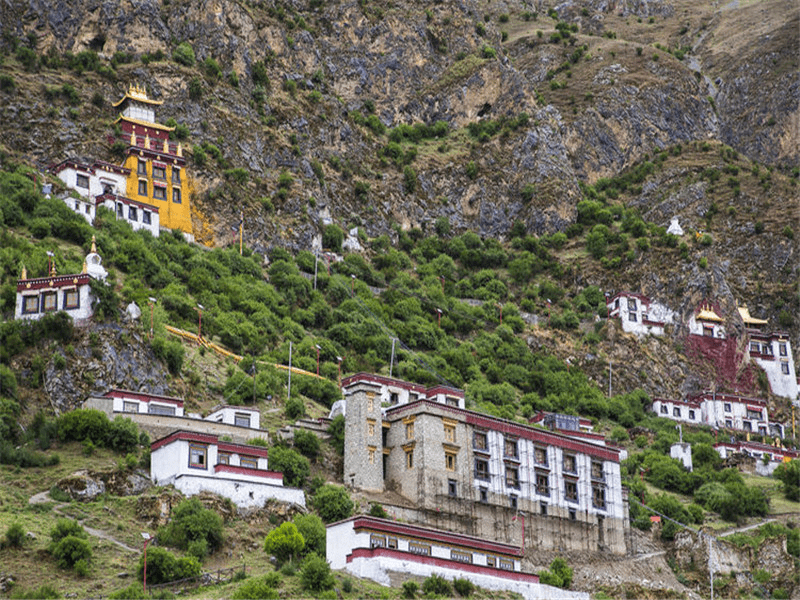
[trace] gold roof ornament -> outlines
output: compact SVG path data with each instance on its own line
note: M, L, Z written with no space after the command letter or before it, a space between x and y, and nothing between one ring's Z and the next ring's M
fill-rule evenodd
M27 278L27 270L23 263L22 267L21 280L26 280Z
M88 272L88 265L86 260L84 260L81 273L83 274L87 274Z
M737 307L740 315L745 325L750 326L759 326L768 324L767 320L755 318L750 315L749 310L745 303L741 306Z
M51 277L56 276L57 272L55 261L51 261L50 271L50 275Z
M131 131L130 141L130 145L133 146L137 145L136 144L136 136L134 131Z
M697 316L697 320L713 321L718 322L723 322L723 320L713 309L710 304L707 303L702 306L700 311Z
M169 152L169 146L168 139L165 138L163 141L163 152L166 154L170 153Z
M96 242L96 237L94 234L92 237L91 253L97 253Z
M176 150L177 156L182 157L183 155L182 146L183 145L179 142L177 146L177 152Z
M128 90L120 100L111 106L116 107L123 103L126 99L156 105L160 105L164 102L151 99L148 97L146 87L133 84L129 84Z
M149 134L146 134L144 144L144 148L146 149L150 149L150 139Z

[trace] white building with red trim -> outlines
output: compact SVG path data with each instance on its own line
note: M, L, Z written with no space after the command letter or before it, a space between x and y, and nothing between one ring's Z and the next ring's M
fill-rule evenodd
M541 518L542 524L530 519L523 535L543 548L556 548L560 543L544 530L574 523L576 548L625 553L624 529L628 510L621 486L619 449L604 445L604 440L583 438L595 434L550 431L466 410L455 405L424 399L388 406L381 405L384 395L382 383L360 378L348 381L343 387L346 398L344 476L345 484L355 489L380 493L389 489L407 499L421 512L457 514L474 519L474 528L462 532L483 535L482 513L510 522L518 511Z
M15 312L15 319L38 319L47 314L62 311L66 313L77 323L86 322L93 314L94 297L91 292L90 279L104 281L107 273L101 264L102 260L96 250L96 244L93 236L91 250L85 259L82 272L78 274L57 275L55 262L51 260L48 277L28 278L27 270L23 265L21 277L17 282Z
M268 451L265 447L221 441L215 436L191 431L177 431L151 444L151 478L156 485L172 485L186 496L192 496L204 491L211 492L230 499L240 508L261 508L269 500L276 500L305 507L304 492L300 489L284 487L282 473L268 470Z
M746 327L749 338L749 356L764 370L773 393L797 402L800 398L800 388L795 367L790 340L788 333L783 331L766 331L768 320L753 318L746 306L739 306L738 311Z
M711 302L703 302L691 315L687 323L688 330L690 335L700 336L721 339L726 339L726 334L724 324L724 320L720 315L717 308Z
M204 419L210 421L231 425L256 429L260 429L260 411L256 408L240 406L221 405L213 409Z
M111 389L104 396L112 400L111 413L144 414L184 417L184 401L180 398L134 391L117 389Z
M780 464L800 458L800 452L776 446L753 441L731 441L715 443L713 447L720 455L724 459L737 455L746 455L756 459L755 469L757 474L764 476L771 476L774 471Z
M642 294L624 291L607 297L606 301L609 318L616 318L620 320L623 331L641 336L646 335L664 335L666 325L674 323L676 313L664 305L655 301Z
M725 393L706 392L702 394L681 400L654 399L652 409L657 415L677 421L698 425L706 425L719 429L730 429L756 433L762 435L770 435L773 427L769 422L769 416L767 404L764 400Z
M652 404L652 409L658 416L695 425L704 425L702 404L699 400L693 399L681 399L673 400L661 398L654 398Z
M70 188L78 194L79 198L65 196L63 200L70 209L84 217L91 225L95 222L97 206L104 206L113 212L117 219L127 221L134 230L145 229L155 237L159 237L159 207L132 199L125 196L127 181L130 175L130 169L102 161L98 161L88 164L69 159L51 167L50 170Z
M333 569L346 571L358 577L369 579L386 586L391 586L391 573L397 573L406 576L426 577L435 574L449 580L463 578L484 589L517 593L528 599L541 598L588 598L587 594L562 590L540 584L538 575L521 572L523 550L516 546L483 540L475 537L362 515L327 525L326 556Z

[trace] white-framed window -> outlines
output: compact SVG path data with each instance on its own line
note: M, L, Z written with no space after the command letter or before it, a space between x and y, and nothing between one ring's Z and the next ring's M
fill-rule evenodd
M234 425L237 426L245 427L249 428L251 421L251 415L248 413L234 413Z
M198 444L190 444L189 449L189 468L200 469L207 470L207 446Z
M123 401L123 412L128 413L138 413L139 409L138 402L130 401Z

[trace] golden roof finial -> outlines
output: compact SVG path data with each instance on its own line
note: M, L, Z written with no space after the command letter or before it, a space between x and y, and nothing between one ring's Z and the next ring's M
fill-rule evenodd
M94 234L92 237L91 253L97 253L96 244L96 237Z
M130 140L130 144L131 146L135 146L136 144L136 136L134 131L131 131Z
M167 154L169 153L169 145L168 140L166 137L163 141L163 152Z
M55 260L51 261L50 274L50 276L55 276L57 273L55 261L53 261Z
M23 263L22 268L21 279L24 280L28 279L27 278L27 270Z
M179 142L177 146L177 152L176 150L177 156L181 157L183 156L182 149L182 144Z
M149 134L146 134L144 144L145 149L150 149L150 139Z
M88 261L84 260L82 269L81 273L83 274L87 274L88 272L88 267L87 262Z

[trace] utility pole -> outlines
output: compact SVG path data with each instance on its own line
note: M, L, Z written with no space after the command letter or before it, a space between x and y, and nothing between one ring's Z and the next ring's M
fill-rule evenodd
M609 399L611 397L612 385L612 363L613 362L609 361L609 368L608 389L608 395Z
M319 257L318 254L315 254L314 278L314 282L313 289L317 291L317 281L318 265L318 261Z
M392 377L393 369L393 364L395 353L395 348L396 338L392 338L392 347L390 365L390 371L389 375L390 379Z
M714 600L714 592L713 569L713 555L712 551L713 547L713 539L710 535L708 538L709 560L708 558L709 566L710 588L711 596L711 600Z
M291 397L291 386L292 364L292 343L290 340L289 347L289 368L288 381L287 402Z
M256 402L256 361L254 356L253 358L252 370L253 372L253 404L257 403Z

